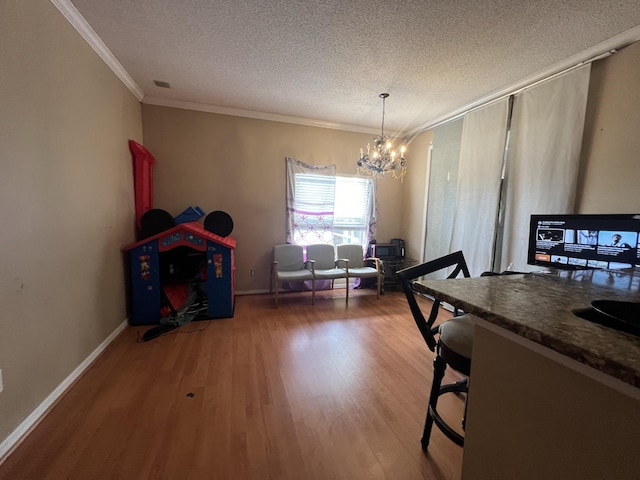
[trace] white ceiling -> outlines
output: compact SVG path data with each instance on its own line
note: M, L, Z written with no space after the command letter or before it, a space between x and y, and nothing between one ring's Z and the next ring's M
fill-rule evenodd
M474 104L503 94L614 47L640 38L640 9L637 0L489 0L217 0L71 0L51 0L60 9L73 10L81 22L86 22L117 60L144 102L261 117L331 125L358 131L379 130L383 106L378 93L387 92L385 129L410 133L432 125ZM154 86L154 79L171 83L171 90Z

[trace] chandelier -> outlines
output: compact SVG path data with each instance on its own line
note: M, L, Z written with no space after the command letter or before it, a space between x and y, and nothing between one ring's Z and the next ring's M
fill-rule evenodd
M368 143L365 151L362 147L360 150L360 156L357 162L357 170L358 174L366 174L375 177L381 177L390 171L393 178L398 178L402 181L406 173L406 169L407 163L404 157L405 147L400 148L399 154L393 149L390 136L384 134L385 101L389 94L382 92L379 96L383 101L382 125L381 134L373 137L373 147Z

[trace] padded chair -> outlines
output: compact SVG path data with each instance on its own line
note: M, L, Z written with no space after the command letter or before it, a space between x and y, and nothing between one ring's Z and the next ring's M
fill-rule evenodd
M464 436L447 424L437 412L438 396L447 393L468 393L468 378L470 374L474 327L472 316L467 314L461 315L457 308L454 312L454 318L443 322L438 326L433 326L439 312L440 300L434 299L428 319L424 317L416 298L416 294L413 289L413 282L426 274L453 267L447 278L456 278L461 272L465 278L470 276L462 251L458 251L440 258L401 270L397 272L410 307L415 322L429 349L436 354L434 361L434 371L423 435L421 441L423 450L427 449L433 424L437 426L447 437L460 446L464 445ZM447 365L466 377L456 383L441 385ZM462 428L464 431L466 410L466 403L462 421Z
M321 280L331 280L331 288L333 289L335 279L340 278L347 278L346 271L342 268L338 268L335 256L335 249L333 245L323 244L315 244L306 246L307 256L307 261L314 261L314 277L316 281Z
M276 309L278 306L278 291L281 282L303 282L309 280L312 282L312 305L315 301L314 261L310 261L305 264L303 254L303 247L298 245L290 244L283 244L273 246L273 260L271 272L270 291L272 294L275 284L275 301ZM306 268L307 265L312 268Z
M382 274L379 259L374 257L367 258L365 263L363 248L360 244L341 244L336 247L338 256L337 265L345 270L347 281L347 290L346 301L348 304L349 284L349 278L376 278L377 298L379 300L382 280ZM374 267L366 265L368 263Z

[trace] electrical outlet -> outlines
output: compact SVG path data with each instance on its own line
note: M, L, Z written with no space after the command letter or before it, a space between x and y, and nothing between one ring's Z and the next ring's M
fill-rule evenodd
M2 392L4 387L3 387L2 370L1 368L0 371L0 393Z
M253 276L251 277L255 276L256 272L254 269L251 269L250 272L250 276Z

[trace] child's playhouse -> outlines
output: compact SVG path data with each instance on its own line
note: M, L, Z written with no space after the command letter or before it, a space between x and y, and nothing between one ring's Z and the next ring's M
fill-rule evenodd
M222 212L216 212L202 224L196 219L204 213L198 208L191 207L173 220L163 223L153 222L154 229L141 232L142 239L124 249L127 254L130 267L132 314L131 325L150 325L164 323L167 318L178 318L190 309L195 319L232 317L234 310L234 289L235 267L234 252L237 241L228 235L233 227L230 217ZM144 222L144 215L167 213L152 209L152 185L151 168L155 160L145 148L130 140L130 148L134 158L134 175L136 202L136 220L139 228Z

